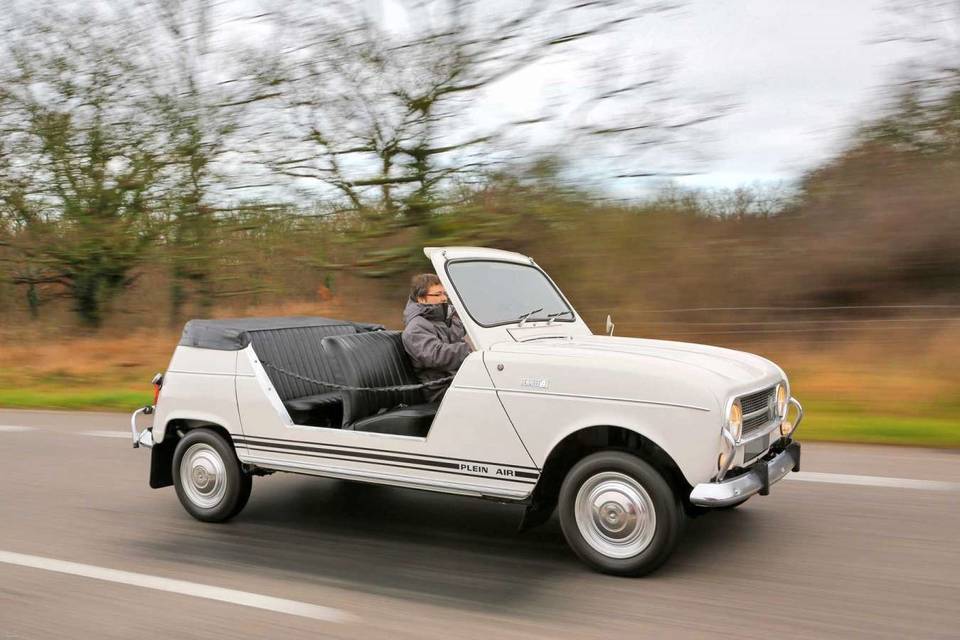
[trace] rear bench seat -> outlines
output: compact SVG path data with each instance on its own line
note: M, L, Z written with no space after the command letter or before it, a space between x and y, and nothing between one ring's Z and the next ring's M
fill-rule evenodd
M357 333L358 327L351 323L255 330L249 332L254 351L262 363L275 365L311 379L336 382L336 375L331 366L331 358L324 354L322 342L325 337ZM341 393L319 384L299 379L265 366L266 372L292 420L297 424L339 427L341 420Z
M339 384L357 387L384 387L420 384L402 344L400 331L376 331L332 336L322 339L323 349L333 363L336 376L334 380ZM408 436L426 437L440 403L427 403L422 389L402 391L342 391L343 410L342 425L343 429Z

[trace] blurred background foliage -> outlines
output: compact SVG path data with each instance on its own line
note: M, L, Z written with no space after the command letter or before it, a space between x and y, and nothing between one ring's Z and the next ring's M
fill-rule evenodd
M616 200L594 184L576 181L577 166L550 150L514 151L512 133L531 123L507 122L469 133L469 102L487 84L581 41L668 7L653 3L534 3L493 25L469 3L451 2L424 28L389 33L348 2L321 11L289 4L268 17L288 38L275 47L224 45L210 21L210 2L142 1L106 14L48 7L7 15L0 100L0 405L127 408L150 399L141 389L166 363L186 318L309 313L399 325L409 275L429 268L420 248L433 245L481 245L528 253L552 275L596 332L610 312L620 334L721 344L762 353L785 366L798 396L809 402L811 435L836 439L960 446L960 130L960 64L948 54L890 88L885 115L860 127L843 151L790 187L699 191L667 186L631 201ZM568 123L547 112L536 120L556 122L568 147L616 137L626 149L655 148L723 113L723 107L703 101L663 112L630 113ZM674 100L662 78L627 76L601 85L588 97L598 105L629 95L642 103L650 90Z

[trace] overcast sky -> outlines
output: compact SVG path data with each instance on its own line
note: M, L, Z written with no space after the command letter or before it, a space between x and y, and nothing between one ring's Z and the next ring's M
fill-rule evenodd
M685 19L674 22L673 40L682 61L677 73L688 81L729 91L735 96L740 107L722 121L722 134L716 145L716 155L703 175L685 179L690 183L708 185L791 179L837 152L854 126L883 103L880 89L894 77L895 71L909 52L905 45L875 44L890 16L882 10L884 3L872 0L740 0L733 2L699 1Z
M875 44L892 18L886 0L693 0L677 12L646 18L630 30L638 65L656 52L672 62L674 84L686 90L725 96L735 107L728 115L697 132L692 146L702 152L700 159L678 151L675 158L663 157L674 152L662 149L651 163L680 171L695 171L697 175L676 178L682 184L710 187L733 187L744 184L788 182L842 149L854 126L883 106L882 88L894 78L897 70L913 51L903 43ZM498 108L522 112L545 98L544 82L575 84L562 70L550 81L521 76L499 85L492 96ZM622 194L650 185L650 181L632 180L617 187Z

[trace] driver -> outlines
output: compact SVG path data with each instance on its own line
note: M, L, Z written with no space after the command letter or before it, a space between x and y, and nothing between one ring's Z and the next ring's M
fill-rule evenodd
M462 323L455 311L449 307L445 290L438 277L430 272L414 276L411 281L410 296L403 313L404 329L402 333L403 345L421 382L426 382L454 375L471 351L466 339L466 333ZM448 385L436 385L424 388L428 402L438 402L442 397Z

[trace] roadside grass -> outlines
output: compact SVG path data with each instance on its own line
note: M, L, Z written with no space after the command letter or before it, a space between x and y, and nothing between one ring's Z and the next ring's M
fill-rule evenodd
M35 388L33 389L0 389L0 407L8 408L29 409L101 410L106 411L131 411L152 402L152 392L142 391L107 389L72 389L68 390Z
M818 402L805 402L805 417L797 433L798 439L802 441L824 441L960 448L960 419L947 417L880 415L866 413L854 407L839 409L824 403L822 411Z

